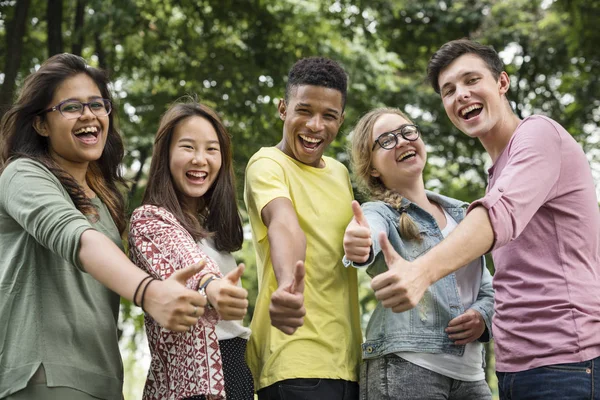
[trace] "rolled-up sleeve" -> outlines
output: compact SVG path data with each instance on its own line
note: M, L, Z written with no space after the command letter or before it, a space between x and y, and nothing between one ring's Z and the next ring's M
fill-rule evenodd
M514 135L498 162L505 157L498 169L496 177L490 177L490 184L485 197L472 203L468 211L480 206L485 207L488 211L494 234L493 250L503 246L518 237L523 231L533 216L547 200L555 194L561 167L560 163L561 139L555 128L547 121L541 118L529 120Z

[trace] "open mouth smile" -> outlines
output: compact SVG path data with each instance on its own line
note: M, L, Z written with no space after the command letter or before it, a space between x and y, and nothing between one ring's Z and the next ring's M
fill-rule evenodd
M477 116L482 112L483 106L480 104L473 104L471 105L466 107L459 111L460 116L465 120L469 120Z
M412 150L410 150L402 153L396 160L398 162L402 162L412 158L416 156L416 151Z
M96 144L99 140L100 131L98 127L94 126L87 126L78 129L73 132L74 136L83 143L93 145L91 144Z
M314 138L306 135L299 135L299 139L301 143L304 148L310 151L313 151L318 148L323 141L323 139Z
M208 175L208 173L204 171L188 171L186 172L186 176L191 182L199 184L204 183Z

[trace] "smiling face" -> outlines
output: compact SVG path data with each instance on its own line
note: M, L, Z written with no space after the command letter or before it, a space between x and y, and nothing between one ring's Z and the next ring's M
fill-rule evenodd
M217 178L222 164L222 158L218 136L212 124L207 119L197 116L192 116L183 120L175 127L169 149L169 166L172 180L182 199L191 210L198 210L199 201L201 197L205 195Z
M509 111L505 94L509 90L510 82L507 72L501 72L497 80L493 77L492 73L481 57L471 53L460 56L439 73L440 92L445 110L452 123L460 130L469 136L483 139L489 133L499 126Z
M325 150L336 137L344 118L342 102L342 94L338 90L319 86L307 85L295 87L290 94L288 103L282 100L279 105L280 118L284 121L283 138L277 147L290 157L302 163L315 167L322 167L322 156Z
M398 144L393 148L388 150L376 145L372 155L371 168L372 166L371 175L380 179L386 187L400 191L403 186L412 184L415 180L422 179L422 174L426 161L427 154L424 144L420 136L416 141L408 141L398 135ZM373 127L372 136L372 143L383 134L397 130L404 125L413 124L397 114L389 113L380 116L376 121Z
M68 172L74 175L73 171L82 167L87 168L89 162L98 160L102 155L108 134L109 122L109 116L98 117L86 106L81 117L74 119L66 119L58 110L46 113L43 117L37 117L35 124L38 134L48 138L49 154L56 162ZM48 108L53 107L60 103L70 99L86 103L102 99L101 92L95 82L87 74L79 74L64 80L58 87Z

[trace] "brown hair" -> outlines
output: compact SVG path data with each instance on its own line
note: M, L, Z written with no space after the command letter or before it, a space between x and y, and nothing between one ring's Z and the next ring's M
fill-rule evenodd
M400 213L399 222L399 230L400 234L404 239L411 240L421 240L418 226L416 224L401 205L403 196L399 193L386 187L379 177L375 177L371 175L373 154L372 148L374 142L372 136L374 126L379 117L386 114L397 114L409 122L412 123L408 117L400 110L395 108L377 108L364 115L358 122L352 131L350 149L353 171L360 189L367 195L373 199L382 201L390 205Z
M154 142L154 150L149 173L149 181L141 204L150 204L162 207L171 212L189 233L197 240L214 235L215 247L220 251L234 251L240 249L243 241L243 231L235 194L235 185L232 158L231 138L217 114L210 108L200 103L189 97L187 102L180 102L170 107L162 117ZM220 146L222 165L215 181L202 198L200 210L190 210L182 207L181 194L176 188L172 179L170 169L170 145L176 126L191 116L197 116L208 120L216 131Z
M40 162L54 174L67 191L76 208L84 214L98 218L98 212L75 179L52 159L49 152L48 138L39 135L34 128L35 118L45 118L45 114L39 114L48 107L58 87L67 79L80 74L84 74L90 77L98 87L103 97L112 101L107 74L103 71L89 66L83 58L66 53L53 56L43 63L39 69L27 77L16 101L3 117L0 123L0 173L12 161L19 158L27 158ZM100 158L89 163L86 179L90 187L106 205L121 235L126 227L124 199L117 185L125 183L119 167L124 155L123 141L115 126L116 110L114 106L112 112L108 115L109 121L107 140Z
M465 54L474 54L481 58L486 64L496 81L504 69L504 65L497 53L491 46L486 46L474 41L467 39L458 39L446 43L439 48L432 56L428 63L427 72L429 81L436 93L440 94L440 90L438 78L441 71L450 65L457 58Z

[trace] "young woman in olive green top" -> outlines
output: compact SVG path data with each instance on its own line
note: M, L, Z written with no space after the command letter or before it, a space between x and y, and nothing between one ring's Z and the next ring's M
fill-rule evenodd
M117 342L117 320L120 295L142 305L161 325L170 330L183 331L196 324L207 302L202 295L185 287L186 280L201 270L200 264L181 271L165 281L142 280L148 275L131 263L121 249L121 235L125 227L124 203L118 187L123 181L118 168L123 156L122 141L113 123L114 115L107 77L100 71L87 65L81 57L62 53L51 58L27 78L19 97L0 124L0 399L118 399L122 397L122 365Z

